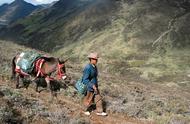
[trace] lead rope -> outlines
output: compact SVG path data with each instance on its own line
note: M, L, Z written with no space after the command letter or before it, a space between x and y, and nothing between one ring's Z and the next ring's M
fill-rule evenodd
M64 65L65 64L58 64L60 63L57 64L58 70L57 76L59 80L63 78L62 77L66 74L63 73L61 69Z

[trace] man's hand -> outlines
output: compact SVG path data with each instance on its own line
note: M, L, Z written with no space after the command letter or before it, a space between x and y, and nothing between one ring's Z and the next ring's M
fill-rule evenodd
M97 88L94 84L93 87L95 94L98 94L99 93Z
M94 85L93 84L93 89L96 90L97 90L96 86Z

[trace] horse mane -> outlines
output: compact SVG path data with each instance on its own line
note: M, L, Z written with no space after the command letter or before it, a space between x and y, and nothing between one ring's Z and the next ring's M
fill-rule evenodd
M48 57L44 56L40 58L44 59L46 62L51 62L49 63L53 62L64 63L69 59L64 60L60 60L59 58L52 57Z
M59 62L59 59L58 58L50 57L41 57L41 59L43 59L47 62Z

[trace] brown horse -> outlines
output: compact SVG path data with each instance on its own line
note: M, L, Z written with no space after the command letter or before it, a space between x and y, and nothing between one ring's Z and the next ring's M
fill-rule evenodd
M34 66L33 70L29 73L25 73L21 68L17 67L17 63L20 57L20 54L17 54L12 60L12 80L13 78L16 84L16 88L19 88L19 82L20 78L23 79L28 76L34 77L33 81L38 78L44 78L47 84L47 88L49 88L52 94L54 92L51 89L50 84L52 81L53 83L55 79L61 79L65 80L67 76L66 75L65 62L68 60L64 61L60 61L58 58L50 57L45 57L43 56L35 60L33 64L34 64ZM38 85L36 85L36 91L39 92L38 89ZM54 73L56 73L56 77L54 76L50 76Z

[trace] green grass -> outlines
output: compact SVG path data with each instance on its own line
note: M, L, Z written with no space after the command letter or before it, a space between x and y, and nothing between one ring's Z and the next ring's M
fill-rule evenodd
M186 75L187 78L188 73L189 68L190 70L190 63L189 65L190 57L190 53L189 48L186 48L182 49L172 49L168 50L163 56L153 53L146 62L146 63L142 68L138 68L141 69L139 70L143 72L142 77L149 79L151 78L156 80L157 79L164 77L171 76L171 78L176 76L179 75ZM173 78L175 79L177 78ZM174 81L176 80L172 80Z
M36 38L32 36L27 37L31 33L45 33L44 37L39 37L35 42L38 47L39 40L40 42L39 47L45 50L49 49L54 56L57 56L63 59L69 58L68 65L72 67L67 69L74 80L78 79L82 74L82 70L85 64L89 62L87 55L94 50L100 54L100 58L98 64L100 75L99 79L100 83L100 88L102 92L108 99L108 108L111 111L127 114L135 117L139 117L153 119L159 124L169 123L176 120L189 121L189 115L182 116L184 112L189 110L188 106L189 102L188 98L190 85L189 86L190 64L190 51L187 42L185 47L180 48L173 43L181 43L180 39L173 42L172 37L173 39L172 33L165 36L156 44L152 48L152 43L164 32L168 29L168 25L176 13L179 9L170 6L159 1L140 1L130 5L126 3L121 5L121 9L117 10L115 14L107 14L111 17L107 23L109 24L103 24L104 16L98 15L89 16L89 10L78 14L64 20L66 18L57 18L43 22L42 17L32 16L31 19L22 21L20 23L27 27L23 35L27 38ZM6 74L10 72L10 59L18 52L28 49L14 44L10 44L5 41L0 41L0 47L2 63L0 68L2 74ZM183 26L188 27L186 24L180 24L185 17L176 19L175 28L180 30ZM64 96L72 96L73 90L70 89L64 92ZM179 37L183 39L185 43L188 38L189 37ZM52 29L51 35L48 34L49 29ZM178 93L181 98L174 95ZM169 98L173 96L173 100ZM39 24L40 21L44 23Z

